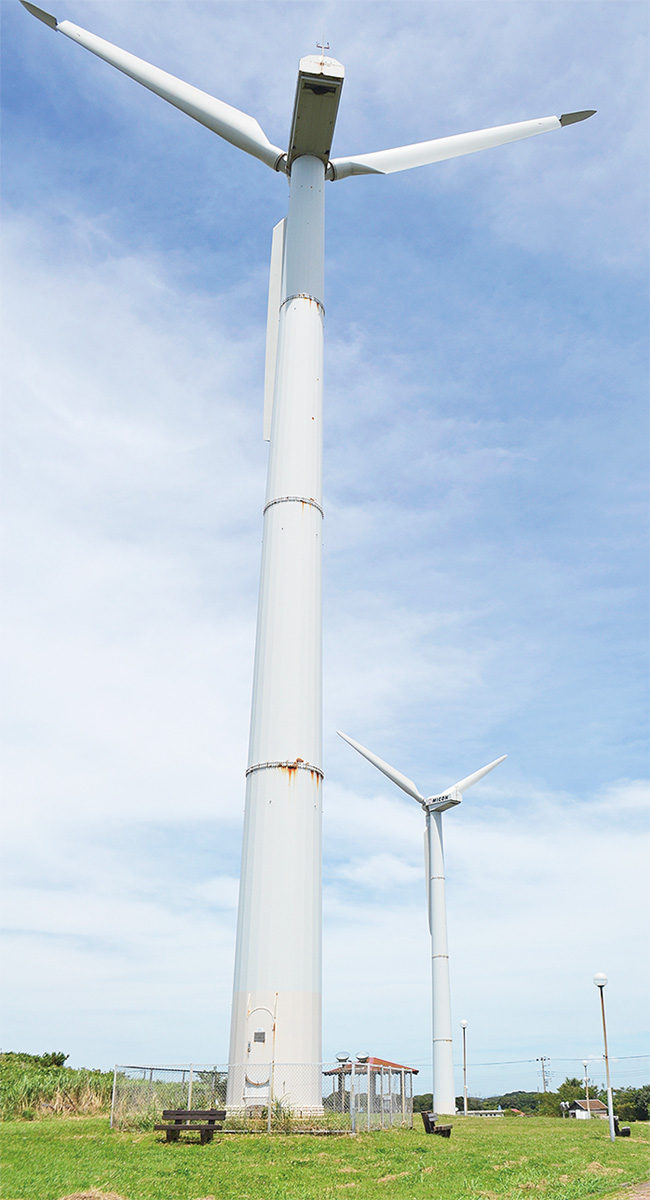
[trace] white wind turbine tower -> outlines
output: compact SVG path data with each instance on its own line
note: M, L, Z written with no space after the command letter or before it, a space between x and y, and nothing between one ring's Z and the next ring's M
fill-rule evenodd
M288 216L273 232L265 391L265 435L270 442L251 718L230 1047L229 1104L260 1102L273 1095L272 1062L304 1064L304 1071L295 1074L289 1102L298 1109L321 1106L321 869L322 717L321 652L322 392L324 237L324 183L356 175L389 173L447 159L560 128L592 115L588 112L546 117L373 153L330 160L330 150L344 75L342 64L322 54L301 59L288 150L271 144L255 119L79 27L20 0L33 16L105 60L215 133L290 180Z
M508 757L502 756L438 794L425 798L411 780L344 733L337 731L340 736L405 792L420 804L426 815L425 848L425 864L428 918L431 938L433 1082L433 1106L436 1112L448 1114L455 1112L455 1097L453 1063L451 1003L446 911L444 854L442 823L442 812L461 803L464 793Z

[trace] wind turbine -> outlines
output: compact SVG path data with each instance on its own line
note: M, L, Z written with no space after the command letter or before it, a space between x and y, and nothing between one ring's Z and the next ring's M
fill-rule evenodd
M390 173L466 154L560 128L590 116L592 111L540 118L373 153L329 159L344 74L343 65L323 54L301 59L287 150L272 144L254 118L71 23L20 0L33 16L114 66L227 141L290 179L288 216L274 228L268 308L264 433L270 443L254 672L231 1027L228 1103L234 1105L266 1101L273 1096L273 1063L304 1064L294 1075L289 1100L295 1109L321 1108L321 908L322 698L321 639L322 404L324 233L324 183L356 175Z
M446 1114L455 1112L450 983L446 911L444 854L442 823L442 812L461 803L464 793L508 757L502 756L438 794L424 798L412 781L376 755L342 732L338 730L339 735L399 787L419 803L426 814L425 851L428 919L431 938L433 1074L433 1106L435 1111Z

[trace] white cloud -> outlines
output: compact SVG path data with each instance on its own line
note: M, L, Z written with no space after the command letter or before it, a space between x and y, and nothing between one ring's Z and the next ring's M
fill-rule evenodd
M216 908L229 909L235 909L237 905L239 882L238 878L223 876L215 876L215 877L195 886L196 895Z
M332 873L335 878L364 889L365 893L384 892L405 885L412 885L418 870L391 853L384 853L365 858L354 857L350 862L341 864L334 868Z

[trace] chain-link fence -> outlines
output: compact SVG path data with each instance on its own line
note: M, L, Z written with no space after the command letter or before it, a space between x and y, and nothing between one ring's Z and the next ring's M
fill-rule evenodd
M251 1079L245 1067L212 1065L160 1066L135 1066L119 1065L115 1067L111 1114L111 1127L149 1129L161 1120L163 1109L225 1109L224 1134L241 1132L312 1133L360 1132L389 1127L413 1127L413 1073L408 1067L370 1061L326 1064L269 1064L263 1080L257 1070ZM319 1078L321 1103L314 1104L314 1082ZM306 1095L311 1099L308 1105L303 1102Z
M323 1066L323 1099L325 1111L334 1111L338 1116L347 1113L349 1120L349 1128L354 1132L398 1126L413 1127L413 1072L408 1068L386 1063L377 1063L370 1060L365 1063L337 1063L334 1067Z

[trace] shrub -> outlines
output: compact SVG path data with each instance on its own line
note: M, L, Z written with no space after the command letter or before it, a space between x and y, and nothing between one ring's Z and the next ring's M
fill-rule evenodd
M0 1110L3 1118L20 1117L31 1119L39 1115L72 1114L97 1115L109 1111L112 1089L112 1073L64 1067L68 1055L61 1053L34 1055L12 1052L0 1053Z
M646 1085L640 1088L633 1088L615 1089L613 1094L615 1111L621 1120L632 1121L647 1121L649 1117L650 1093L650 1085Z

